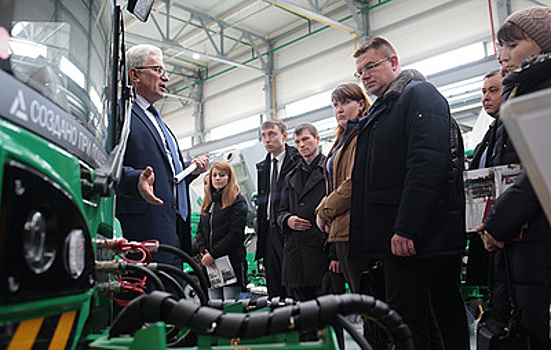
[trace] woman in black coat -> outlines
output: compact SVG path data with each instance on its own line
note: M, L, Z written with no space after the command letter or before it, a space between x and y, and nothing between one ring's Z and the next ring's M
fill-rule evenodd
M551 349L551 343L549 339L549 309L551 298L551 228L528 178L524 172L512 187L506 191L496 200L484 222L482 238L487 249L495 252L491 285L491 304L505 319L511 313L504 258L505 253L509 259L509 269L514 297L521 324L530 337L530 349ZM551 29L551 7L536 7L518 11L509 17L498 32L498 39L504 50L501 56L507 68L508 75L504 78L502 96L504 100L537 91L551 86L551 39L548 34ZM507 245L506 250L500 249Z
M240 299L241 287L245 283L246 267L245 248L243 243L247 212L247 206L245 198L240 194L233 167L227 162L216 162L212 166L207 177L204 200L201 206L201 216L197 234L194 239L196 246L202 257L201 264L206 267L216 267L215 259L228 256L237 279L235 283L217 288L209 287L209 299L236 300Z

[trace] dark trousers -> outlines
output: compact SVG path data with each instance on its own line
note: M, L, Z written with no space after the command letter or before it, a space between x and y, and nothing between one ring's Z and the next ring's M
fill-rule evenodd
M288 295L286 288L282 286L282 249L281 233L279 227L270 227L267 239L264 257L264 266L266 275L267 291L270 298L277 296L283 297L287 297Z
M468 323L464 303L460 293L461 256L447 256L425 259L392 257L384 260L384 270L386 281L386 300L390 307L400 314L413 333L415 349L429 349L464 350L470 348Z
M335 242L335 246L337 257L339 261L341 270L342 270L346 280L352 293L360 293L360 285L361 277L363 272L369 269L373 266L373 262L363 261L354 261L348 260L349 242L348 241L344 242Z
M192 255L191 234L191 229L190 224L185 222L180 215L177 215L177 232L180 242L180 247L176 247L182 250L187 254ZM191 218L188 214L188 220Z

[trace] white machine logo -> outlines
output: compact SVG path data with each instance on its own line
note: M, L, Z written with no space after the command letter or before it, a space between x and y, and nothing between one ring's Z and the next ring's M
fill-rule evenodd
M74 147L84 154L101 164L105 161L105 157L99 144L86 134L84 129L80 130L80 126L73 121L57 113L46 105L41 103L36 99L33 98L28 109L23 92L23 90L19 89L13 101L9 110L10 114L25 122L24 124L28 127L47 137L54 142L58 141L67 146Z
M25 121L28 121L28 116L26 112L27 110L22 90L19 90L18 93L13 102L10 109L10 113Z

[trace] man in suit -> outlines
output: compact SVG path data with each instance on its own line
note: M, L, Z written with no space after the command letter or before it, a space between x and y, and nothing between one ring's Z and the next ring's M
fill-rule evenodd
M150 45L136 45L127 51L128 76L136 94L136 99L132 109L130 124L130 130L124 162L123 170L117 191L116 216L120 220L124 235L127 239L141 241L154 239L163 244L171 245L191 254L191 230L189 222L191 208L189 198L189 183L199 174L208 169L208 156L201 156L190 162L185 162L181 154L176 137L172 134L152 104L164 97L169 78L164 67L162 51L157 47ZM156 253L154 257L155 261L170 264L182 268L182 261L169 253ZM194 162L198 168L178 185L174 180L175 175Z
M295 147L289 146L285 143L288 135L286 124L279 120L266 120L261 127L261 133L263 142L268 154L264 160L256 164L258 185L257 210L257 235L258 235L256 256L257 260L263 259L263 264L265 268L268 296L273 297L277 296L286 297L287 293L281 282L283 236L281 230L276 221L282 190L283 180L288 172L295 167L301 156Z

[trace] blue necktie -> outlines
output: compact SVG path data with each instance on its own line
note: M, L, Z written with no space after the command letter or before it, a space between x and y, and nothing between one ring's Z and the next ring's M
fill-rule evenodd
M172 158L175 174L179 174L183 170L181 162L180 163L179 153L171 135L156 109L153 105L149 105L148 109L154 116L163 134L169 149ZM187 195L187 190L185 184L185 180L182 180L176 187L177 191L177 195L178 211L184 220L185 221L187 217L188 212Z

